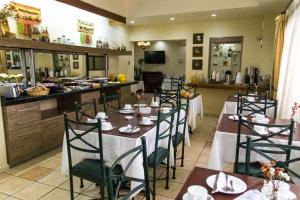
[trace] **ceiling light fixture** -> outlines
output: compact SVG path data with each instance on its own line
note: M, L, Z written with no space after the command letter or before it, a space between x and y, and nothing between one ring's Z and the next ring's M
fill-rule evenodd
M211 16L212 17L216 17L217 16L214 12Z
M136 22L133 20L131 20L130 23L133 24Z
M143 49L144 49L151 45L151 44L152 43L148 42L141 41L136 44Z
M176 19L173 17L171 17L170 20L173 21Z

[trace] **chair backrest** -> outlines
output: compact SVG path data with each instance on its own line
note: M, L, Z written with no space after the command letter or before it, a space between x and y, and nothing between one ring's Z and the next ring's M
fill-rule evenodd
M257 113L266 115L267 114L267 110L272 108L273 106L274 108L274 113L273 117L276 118L277 114L277 100L273 101L269 101L266 97L262 97L258 95L250 95L238 93L237 104L237 114L244 114L248 115L257 114Z
M97 105L96 100L94 97L93 100L90 102L80 103L76 102L74 103L76 115L76 119L77 121L81 121L83 117L94 118L97 114ZM88 109L93 109L93 113L90 113L92 114L86 112L85 109L86 111L85 106Z
M165 106L174 107L178 108L179 107L180 97L180 92L177 90L172 91L170 90L162 90L160 91L159 92L159 100L160 106Z
M177 114L176 128L175 131L175 141L177 141L178 133L185 135L186 129L187 120L189 113L189 98L187 98L185 103L184 104L182 99L180 102L180 103ZM184 114L182 117L181 114L184 113ZM183 127L182 129L179 127ZM174 143L173 145L175 145Z
M171 79L171 90L181 90L183 87L184 82L184 78L182 77L173 77L169 78Z
M108 113L107 112L109 108L109 107L115 110L120 110L121 108L121 102L120 97L121 99L120 92L121 91L117 90L117 93L113 94L109 94L109 95L104 92L101 93L102 100L104 109L104 112ZM109 102L114 101L116 100L117 102L117 107L113 106L114 105L109 105Z
M299 146L288 145L284 144L265 143L255 142L250 138L252 137L247 137L246 151L245 166L245 171L247 175L249 175L250 161L251 157L251 153L254 152L256 153L265 159L271 162L271 161L275 161L275 166L278 167L282 168L288 173L293 175L299 179L300 177L300 173L290 168L290 164L300 161L300 156L292 158L293 159L287 158L284 159L286 160L278 160L273 158L271 154L284 152L289 153L293 152L298 151L299 153L294 153L294 155L300 155L300 148ZM269 152L266 152L265 149L269 149Z
M246 141L241 141L241 137L242 131L248 133L249 137L254 137L253 142L263 142L271 144L275 144L274 143L272 139L273 138L285 132L289 132L288 136L287 145L291 145L293 140L294 122L293 120L286 124L266 124L254 122L242 119L241 115L240 117L239 115L238 132L237 131L236 149L235 160L234 169L236 173L239 161L239 157L240 149L246 149ZM270 133L265 135L261 135L259 132L254 129L254 126L258 126L263 127L267 130L277 129L279 131L271 132ZM287 159L291 158L290 157L290 152L275 152L273 153L281 154L285 154ZM263 150L267 153L271 153L267 150Z
M107 181L108 197L109 200L113 200L118 199L118 196L121 185L126 181L134 181L135 183L139 183L136 187L131 189L127 194L123 195L120 199L125 200L130 199L131 196L137 192L143 189L144 189L146 196L146 200L150 200L149 178L148 174L147 153L147 148L146 141L145 137L141 137L141 142L142 144L134 148L123 154L112 163L111 167L107 167L106 173L107 177ZM126 175L127 171L139 156L142 156L144 173L144 179L137 178L130 176ZM123 159L127 159L129 157L128 161L121 174L115 175L114 176L112 172ZM114 185L117 185L116 189L114 189Z
M165 113L158 112L158 116L156 130L155 146L154 155L154 162L158 161L157 160L157 150L159 147L161 141L166 140L167 142L167 146L168 152L170 149L171 140L173 127L174 116L177 111L177 110L174 106L173 108L170 112L165 114ZM158 164L159 163L155 163L154 165Z
M103 153L102 136L101 125L101 121L102 120L98 119L97 123L85 123L83 122L70 120L65 112L64 117L65 127L68 156L69 172L71 176L73 169L72 154L75 154L77 152L82 152L86 153L93 154L99 159L99 169L103 175L105 174L104 169ZM99 182L103 184L105 178L104 176L99 178ZM92 134L96 139L91 140L89 138Z

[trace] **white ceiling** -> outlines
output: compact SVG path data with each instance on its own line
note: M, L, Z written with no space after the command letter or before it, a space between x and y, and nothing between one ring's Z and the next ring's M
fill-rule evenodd
M82 0L91 4L127 17L127 22L129 25L131 20L135 21L134 25L160 23L175 23L170 21L170 17L174 17L176 22L196 21L221 19L260 16L271 14L280 14L286 7L290 0ZM214 12L217 16L213 18L210 16Z

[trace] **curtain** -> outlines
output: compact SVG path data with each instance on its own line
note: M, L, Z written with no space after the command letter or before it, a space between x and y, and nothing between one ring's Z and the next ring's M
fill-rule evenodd
M0 73L7 73L7 69L6 58L5 52L4 50L0 50Z
M300 12L299 1L294 1L291 6L295 8L288 18L287 24L284 37L284 45L282 54L280 71L278 87L277 95L278 103L278 117L283 118L290 118L292 111L291 107L293 106L294 102L300 102L300 91L299 87L300 83L300 58L299 54L300 50ZM299 111L295 117L296 121L300 122L300 116Z
M275 50L274 55L273 72L272 91L273 94L272 95L273 98L276 98L276 95L278 87L278 83L280 68L282 53L284 42L284 34L286 23L286 15L284 14L282 14L278 16L275 21L276 21L275 39L274 42Z

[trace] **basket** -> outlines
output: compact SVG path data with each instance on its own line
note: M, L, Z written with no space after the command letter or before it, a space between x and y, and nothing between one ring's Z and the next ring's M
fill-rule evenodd
M43 87L42 86L43 90L36 90L36 88L31 88L27 90L27 94L30 96L44 96L49 94L50 90L49 88Z

